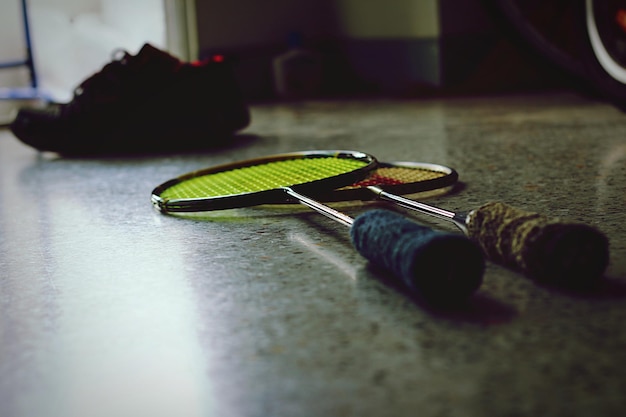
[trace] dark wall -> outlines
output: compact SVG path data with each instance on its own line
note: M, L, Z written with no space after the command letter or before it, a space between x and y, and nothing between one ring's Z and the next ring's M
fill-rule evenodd
M326 97L363 95L416 96L427 94L507 91L541 87L550 84L540 64L531 56L509 42L493 23L493 17L486 12L481 0L439 0L439 35L427 37L353 37L345 32L340 15L346 10L339 10L335 0L296 1L284 0L265 2L243 0L224 2L215 0L197 2L198 34L201 56L217 52L230 54L238 60L237 73L244 92L251 99L265 100L275 98L274 77L271 60L288 49L287 34L296 31L302 34L304 47L319 54L322 60L322 84L316 95Z

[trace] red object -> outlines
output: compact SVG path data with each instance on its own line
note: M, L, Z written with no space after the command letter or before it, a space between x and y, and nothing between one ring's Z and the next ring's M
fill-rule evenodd
M615 20L616 22L625 33L626 31L626 10L622 9L619 9L616 14Z

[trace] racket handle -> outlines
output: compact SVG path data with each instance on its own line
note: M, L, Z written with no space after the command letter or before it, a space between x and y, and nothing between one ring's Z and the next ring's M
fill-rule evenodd
M597 229L584 224L554 219L535 213L524 211L499 202L491 202L473 211L468 220L468 236L479 244L489 259L497 263L514 268L539 281L550 284L575 288L584 288L592 284L602 277L609 261L609 243L607 237Z
M481 284L485 265L484 256L477 245L462 234L456 234L437 232L430 228L420 225L392 212L383 210L373 210L360 215L355 219L350 231L353 244L360 254L376 265L393 272L403 285L426 301L434 303L453 303L468 298Z

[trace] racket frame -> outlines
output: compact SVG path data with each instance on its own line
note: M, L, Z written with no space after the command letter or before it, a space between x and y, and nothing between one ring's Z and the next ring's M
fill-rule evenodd
M367 177L368 174L378 166L377 160L371 155L359 151L345 150L313 150L278 154L219 165L191 172L170 180L158 186L152 191L151 202L159 211L166 213L210 211L253 206L264 204L279 204L291 202L290 190L307 195L316 195L357 182ZM344 158L353 159L365 162L364 166L351 171L327 178L266 190L212 197L185 199L168 199L161 197L162 193L169 188L182 182L200 176L258 165L266 163L305 158Z

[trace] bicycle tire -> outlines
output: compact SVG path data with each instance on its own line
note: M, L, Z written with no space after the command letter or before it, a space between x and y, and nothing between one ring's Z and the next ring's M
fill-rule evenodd
M561 71L578 78L585 78L585 68L575 47L565 39L556 37L551 31L558 31L565 25L572 26L566 29L570 32L577 30L575 26L570 23L579 15L583 0L483 0L484 5L493 18L495 23L517 44L534 53ZM577 38L581 35L577 33L571 36ZM551 24L545 24L546 20Z
M585 0L585 8L581 23L585 25L586 33L581 50L583 54L586 76L596 88L606 97L622 108L626 107L626 54L623 50L626 46L626 26L620 27L615 23L616 13L621 11L626 18L626 2Z
M626 21L626 3L621 0L484 0L483 3L492 14L496 22L514 39L523 44L559 70L579 81L574 85L578 90L610 101L622 109L626 109L626 52L620 60L615 59L606 49L605 43L611 38L611 28L615 27L611 19L615 4L622 4ZM624 22L622 35L624 48L626 51L626 22ZM564 26L568 30L559 32ZM543 20L536 18L542 16Z

